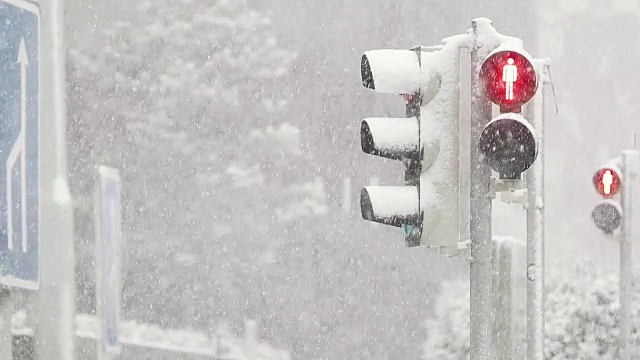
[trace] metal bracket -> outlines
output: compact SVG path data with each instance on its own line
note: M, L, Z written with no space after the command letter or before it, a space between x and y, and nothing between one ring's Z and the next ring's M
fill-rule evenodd
M470 255L467 259L467 262L470 263L479 263L492 264L493 262L493 260L479 260L471 256Z
M468 248L471 244L472 243L470 239L464 241L458 242L457 247L458 250L463 250L468 249Z
M492 199L495 199L495 194L508 191L520 190L525 188L524 184L523 179L502 179L496 178L492 176L490 180L490 194Z
M472 257L471 256L471 243L472 243L470 239L467 240L458 242L457 245L458 255L464 258L467 262L471 262Z
M519 190L514 190L502 192L500 200L508 204L515 204L524 205L526 209L528 202L527 197L528 193L527 189L517 189Z
M472 242L471 240L467 240L459 242L457 246L460 254L466 256L466 261L469 263L493 263L492 259L488 260L478 260L472 256L471 257L470 249Z

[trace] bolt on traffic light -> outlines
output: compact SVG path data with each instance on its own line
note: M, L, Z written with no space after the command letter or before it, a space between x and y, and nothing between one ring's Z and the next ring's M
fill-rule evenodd
M534 128L521 114L521 109L535 94L537 90L539 77L529 54L523 49L517 49L506 46L501 46L495 50L486 58L481 67L479 74L483 90L489 100L499 106L501 114L488 123L485 127L478 142L478 146L488 165L495 171L499 173L501 179L520 179L521 173L527 170L535 161L538 155L539 141Z
M623 187L622 171L620 170L621 158L617 158L612 160L605 166L599 168L593 176L592 181L595 189L600 196L604 198L593 210L591 215L595 225L605 233L610 234L620 227L623 219L623 211L619 201L613 199Z
M402 161L405 167L404 186L365 186L361 192L361 211L364 219L403 228L406 246L428 246L439 247L456 254L459 235L459 131L458 127L459 103L459 45L445 43L429 52L420 46L410 50L376 50L365 52L362 57L361 68L363 85L380 93L389 93L403 96L406 104L406 118L366 118L361 123L361 143L363 152L374 155Z

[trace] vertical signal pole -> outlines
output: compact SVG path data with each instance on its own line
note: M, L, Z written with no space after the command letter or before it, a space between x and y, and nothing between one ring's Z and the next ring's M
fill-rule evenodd
M64 0L39 0L42 26L41 53L45 56L41 57L41 113L46 115L41 119L40 168L41 215L41 237L39 245L40 259L40 282L36 305L37 319L34 337L36 358L42 360L68 360L75 359L75 261L73 231L73 211L69 189L66 144L66 99L64 33Z
M491 221L492 207L490 193L490 178L491 172L489 166L482 161L482 154L477 146L471 146L470 167L470 236L471 244L470 277L470 346L471 360L490 360L492 350L492 247L491 236L492 232ZM472 21L473 39L473 46L471 54L472 79L471 108L471 122L470 139L479 139L486 124L492 119L492 108L491 103L484 92L479 74L483 62L492 50L487 44L481 41L482 31L488 27L494 27L489 19L480 18Z
M544 273L545 261L544 257L545 235L544 209L545 205L544 178L545 145L544 136L544 89L549 80L548 74L550 65L548 60L536 59L534 63L535 67L542 71L541 81L542 85L538 89L527 109L528 116L539 135L539 152L538 159L526 174L528 200L527 209L527 343L527 360L544 360L544 354Z
M619 287L620 295L620 321L619 344L619 360L630 360L629 348L630 324L630 312L631 262L632 245L635 235L633 231L633 217L634 181L637 174L638 158L638 152L635 150L626 150L622 152L623 167L622 165L622 174L624 181L622 188L622 195L621 204L624 216L623 221L622 231L620 235L620 283Z

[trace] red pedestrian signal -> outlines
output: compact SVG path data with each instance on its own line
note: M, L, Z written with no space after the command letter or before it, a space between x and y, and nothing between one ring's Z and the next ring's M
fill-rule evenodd
M537 89L537 74L531 61L527 55L514 50L495 51L483 63L480 71L480 75L486 95L492 102L502 107L515 107L520 106L528 102L534 95Z
M624 156L609 159L604 165L598 167L592 178L593 185L600 196L604 198L592 211L592 219L598 228L607 234L611 234L620 227L624 219L623 209L619 200L613 200L618 193L623 193L623 198L625 190L623 167L625 165Z
M521 179L521 173L527 170L536 160L538 153L539 140L534 128L521 114L523 106L532 99L537 90L538 76L532 60L524 49L505 46L498 48L488 55L481 65L479 76L486 97L492 102L500 107L500 115L486 125L478 141L478 146L485 160L494 171L498 172L501 179Z
M602 168L596 172L593 178L593 182L596 189L601 196L608 198L614 196L619 190L621 186L621 182L619 174L617 171L611 168Z

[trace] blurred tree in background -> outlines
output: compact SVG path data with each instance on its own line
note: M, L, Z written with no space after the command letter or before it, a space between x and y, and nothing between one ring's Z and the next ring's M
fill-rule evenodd
M571 267L571 271L557 271L552 267L547 267L546 287L547 291L545 307L545 358L550 360L571 359L616 359L619 319L619 285L618 276L607 272L599 271L593 262L581 260ZM469 282L454 281L445 285L437 301L438 307L436 315L426 320L427 338L424 344L422 359L469 359ZM634 307L631 311L631 352L634 356L640 356L640 309ZM634 304L640 297L640 279L636 276L632 281L631 303ZM526 333L512 339L514 345L526 343ZM524 311L518 314L521 321L525 320L526 314ZM526 347L519 350L526 353Z

